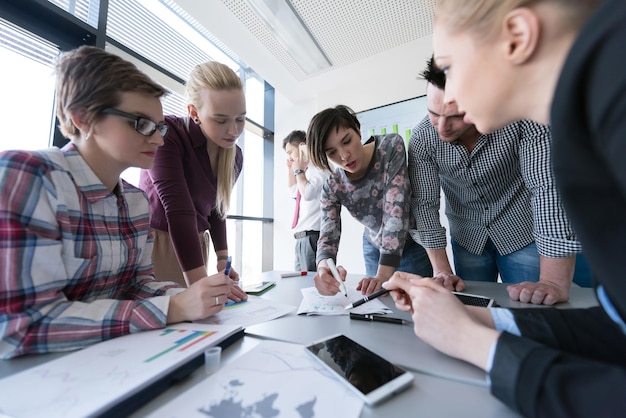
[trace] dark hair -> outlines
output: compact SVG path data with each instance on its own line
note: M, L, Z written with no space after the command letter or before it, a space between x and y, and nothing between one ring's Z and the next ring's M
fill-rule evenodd
M427 68L422 72L420 74L427 82L432 84L441 90L445 90L446 78L445 73L435 65L433 55L427 62Z
M312 164L318 168L328 171L332 171L331 167L326 155L325 148L326 140L332 131L337 131L341 128L354 129L360 137L360 124L353 110L345 105L339 105L335 107L326 109L318 113L312 118L307 131L307 151Z
M300 130L294 130L286 136L283 140L282 145L283 149L286 149L286 146L288 143L297 148L300 143L305 142L306 144L306 134L304 131Z
M99 119L101 110L108 107L114 107L118 105L121 99L121 93L128 92L140 92L159 98L168 92L142 72L133 64L117 56L102 49L90 46L82 46L76 49L61 54L56 63L56 88L57 116L59 120L59 127L64 136L73 139L77 139L81 136L78 129L71 120L71 113L77 111L82 112L86 122L91 123Z

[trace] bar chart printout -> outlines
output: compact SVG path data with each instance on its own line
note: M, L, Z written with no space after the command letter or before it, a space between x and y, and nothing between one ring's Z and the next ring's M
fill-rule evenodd
M198 324L186 323L173 325L165 329L140 332L102 342L0 380L0 413L16 418L41 416L70 418L96 415L103 412L193 359L207 348L218 343L242 328L236 326ZM28 393L36 393L38 396L24 396Z

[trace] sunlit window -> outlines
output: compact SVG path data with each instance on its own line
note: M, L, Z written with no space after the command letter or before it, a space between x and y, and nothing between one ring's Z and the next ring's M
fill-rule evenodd
M256 217L263 217L263 205L259 203L263 202L263 177L264 169L263 158L254 157L263 155L263 139L249 130L245 130L245 145L244 166L242 174L243 180L242 186L245 199L242 205L243 214Z
M273 214L264 212L270 206L267 199L272 199L271 183L273 152L266 142L272 140L270 132L266 130L262 137L266 114L266 97L274 97L265 90L272 88L197 21L172 0L110 0L101 4L101 0L49 0L43 3L43 13L51 13L55 19L52 32L47 26L36 33L43 36L51 36L65 49L77 46L83 42L105 46L106 50L119 55L130 61L170 92L162 100L164 114L187 115L184 83L194 65L213 60L221 62L231 67L243 79L247 106L247 128L239 143L244 155L244 168L232 194L229 216L239 217L228 221L228 242L237 270L244 275L259 274L263 269L263 263L272 259L273 246L262 244ZM2 90L0 112L8 123L3 126L4 131L0 141L0 148L38 149L50 146L55 121L53 64L60 51L57 46L29 34L11 23L0 21L0 59L3 65ZM122 177L133 184L138 185L139 170L131 168L122 173ZM106 20L98 18L100 7L107 8ZM99 23L106 24L106 38L97 30ZM22 20L30 21L29 9L22 9ZM67 41L69 34L75 35L76 29L84 34ZM37 31L37 17L33 15L33 23ZM68 13L89 25L77 22Z
M246 79L246 92L245 92L247 104L247 117L263 127L264 121L264 105L265 83L256 76L252 75Z
M77 18L87 23L93 27L97 27L100 1L98 0L48 0L52 3L71 14Z
M26 149L30 150L46 148L51 145L51 133L54 119L54 103L55 81L53 72L54 62L59 52L58 48L50 43L14 26L0 18L0 59L3 75L0 79L0 87L3 98L0 102L0 114L7 123L3 123L3 132L0 138L0 150L15 149Z
M176 12L182 10L173 3L150 0L110 0L107 30L107 35L127 47L154 62L173 74L185 80L193 67L200 63L212 60L220 61L237 71L240 65L218 49L214 44L195 28L190 25L191 17L180 15Z

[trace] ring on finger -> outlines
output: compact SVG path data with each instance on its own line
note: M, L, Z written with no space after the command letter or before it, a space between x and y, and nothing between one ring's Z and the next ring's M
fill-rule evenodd
M215 305L219 305L219 296L215 296Z

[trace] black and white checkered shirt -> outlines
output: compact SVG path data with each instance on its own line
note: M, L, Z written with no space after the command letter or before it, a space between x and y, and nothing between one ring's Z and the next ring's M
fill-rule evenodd
M481 254L489 237L502 255L516 251L535 241L540 255L548 257L565 257L581 251L581 247L566 216L554 182L550 151L551 135L549 127L528 121L516 122L490 134L480 136L470 155L462 144L442 142L427 116L413 130L410 138L408 162L412 193L411 208L417 228L410 233L414 240L429 249L446 248L446 235L439 218L440 190L444 192L446 200L446 212L452 238L471 253Z

